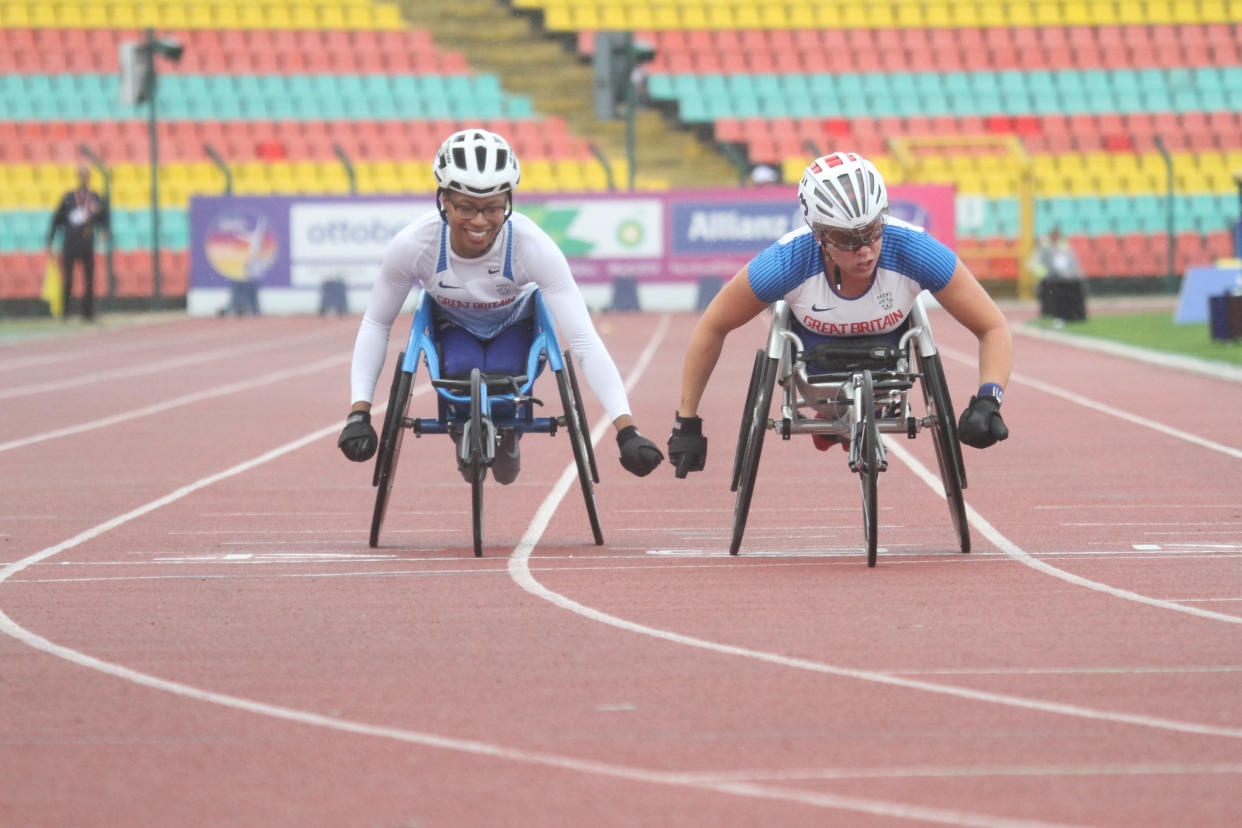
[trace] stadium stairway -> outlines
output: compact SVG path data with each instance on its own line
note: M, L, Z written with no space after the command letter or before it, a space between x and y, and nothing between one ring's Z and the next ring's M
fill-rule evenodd
M593 142L612 163L626 161L625 120L598 121L594 113L592 66L578 56L576 40L562 41L540 30L538 19L514 9L506 0L400 0L402 15L410 24L428 29L440 48L463 52L474 69L496 74L508 91L529 96L539 113L564 117L571 133ZM635 184L637 189L693 188L737 186L739 170L725 158L711 141L700 140L694 132L667 121L657 110L640 108L635 121ZM615 181L618 190L628 189L627 180Z

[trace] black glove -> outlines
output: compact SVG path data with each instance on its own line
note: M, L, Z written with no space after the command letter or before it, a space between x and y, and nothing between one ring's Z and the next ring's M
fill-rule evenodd
M357 462L367 461L374 455L377 449L378 441L376 433L371 425L369 412L363 411L354 411L349 414L344 428L338 440L338 445L349 460Z
M960 442L976 448L986 448L1001 440L1007 439L1009 433L999 411L1000 403L992 396L972 396L969 405L961 415L958 426L958 433Z
M642 477L651 473L665 458L654 443L640 434L635 426L630 425L621 430L616 437L620 452L620 462L626 470L637 476Z
M707 438L702 436L702 420L699 416L684 417L676 415L675 424L670 435L668 446L670 462L674 464L676 477L683 480L690 471L700 471L704 469L707 450Z

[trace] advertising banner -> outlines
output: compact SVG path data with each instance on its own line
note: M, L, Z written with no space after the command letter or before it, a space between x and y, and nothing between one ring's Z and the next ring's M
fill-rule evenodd
M324 283L344 283L354 311L362 308L389 241L402 227L436 205L432 195L401 197L365 196L350 197L200 196L191 199L190 313L217 314L239 284L258 289L263 312L312 312L318 307ZM597 296L622 277L641 285L690 286L706 277L727 280L768 244L804 225L794 187L777 186L748 189L557 195L521 193L514 208L537 222L563 250L585 295ZM889 189L892 214L923 227L951 247L955 245L954 190L949 185L895 186Z

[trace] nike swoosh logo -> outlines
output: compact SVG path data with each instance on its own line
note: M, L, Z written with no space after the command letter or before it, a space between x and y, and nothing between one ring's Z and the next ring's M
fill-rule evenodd
M813 312L825 312L830 311L835 309L835 307L821 308L818 307L813 304L812 309Z
M446 283L442 282L437 286L441 289L463 289L463 287L461 286Z
M500 268L498 267L496 268L490 268L488 269L488 273L489 275L493 275L500 272Z

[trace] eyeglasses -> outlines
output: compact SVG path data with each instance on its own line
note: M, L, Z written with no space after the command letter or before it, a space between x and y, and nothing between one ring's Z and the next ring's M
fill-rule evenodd
M461 204L451 199L444 199L461 218L468 221L473 219L481 213L489 220L495 220L503 218L508 212L508 205L491 205L481 208L474 205Z
M865 227L853 230L820 226L816 226L813 231L816 239L821 245L826 245L838 250L846 252L855 252L865 247L873 245L881 240L883 231L883 216Z

